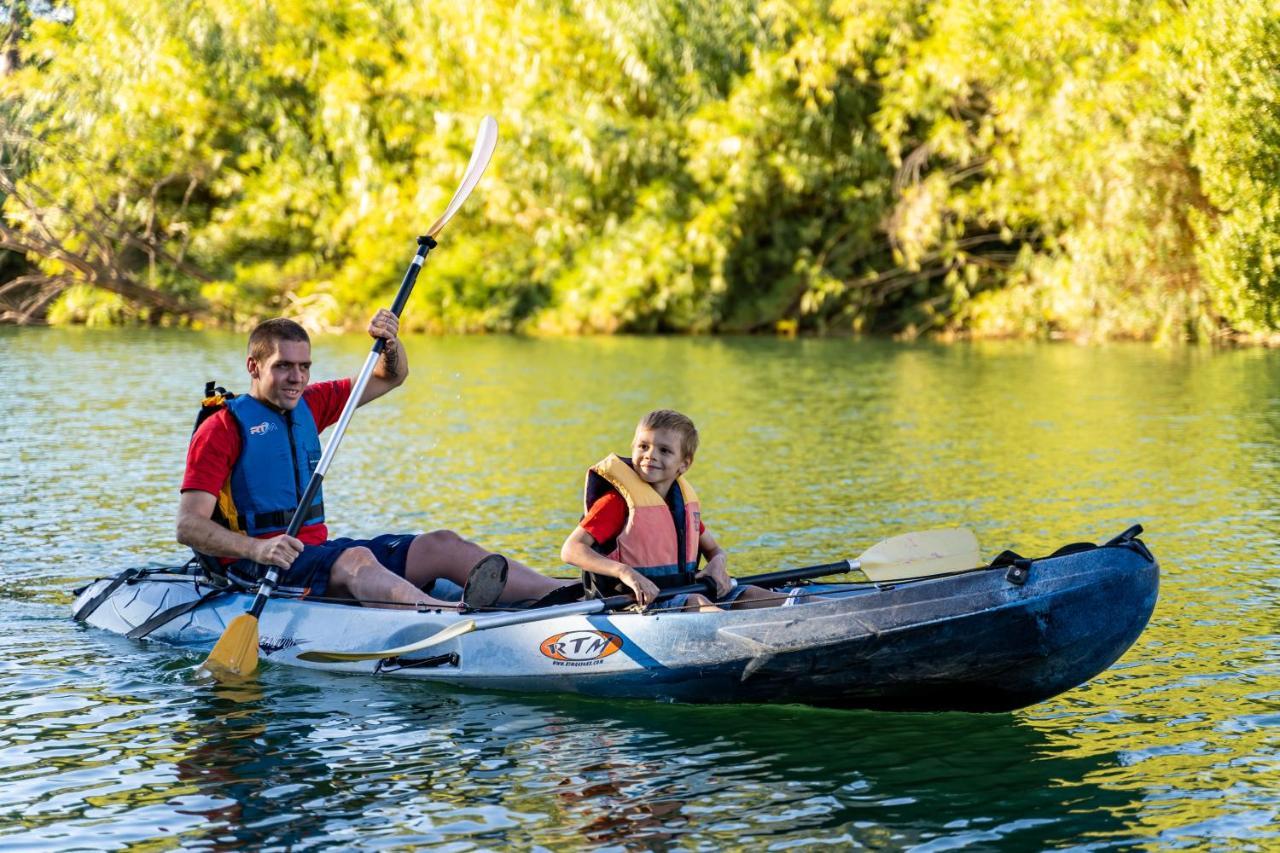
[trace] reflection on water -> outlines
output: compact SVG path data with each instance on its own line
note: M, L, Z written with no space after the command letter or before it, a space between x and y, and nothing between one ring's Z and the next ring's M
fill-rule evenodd
M321 838L337 844L440 844L452 841L561 848L583 838L595 844L651 848L692 833L707 844L763 844L778 838L879 845L1010 840L1040 848L1086 832L1108 834L1124 830L1123 814L1137 811L1139 794L1089 780L1115 766L1112 757L1069 754L1036 725L1005 715L836 713L803 708L707 708L449 692L427 686L268 668L257 684L227 688L196 677L196 662L61 624L51 628L66 649L27 674L57 687L11 715L5 754L32 735L48 741L32 751L42 766L5 767L4 808L36 798L44 804L20 818L22 846L64 848L67 837L123 843L174 835L185 845L237 850L269 843L296 847ZM102 655L93 666L114 669L111 690L91 689L69 673L96 645ZM1063 812L1063 793L1067 788L1076 815ZM7 696L19 688L6 678Z
M258 681L230 688L201 681L194 658L68 624L69 588L117 566L175 561L171 524L185 438L206 378L239 387L240 340L215 333L0 330L0 742L0 847L19 849L414 847L622 848L857 845L918 850L1177 847L1272 848L1278 841L1276 676L1280 481L1280 354L995 344L950 347L833 341L413 339L411 383L356 417L326 482L326 502L343 534L449 526L554 571L559 543L577 518L582 469L609 450L625 448L633 420L657 404L688 409L704 441L692 474L707 505L707 520L741 574L853 555L887 534L950 523L973 526L989 556L1006 547L1037 554L1078 539L1104 539L1141 520L1164 569L1160 603L1149 629L1120 663L1086 686L1014 715L872 714L785 707L690 707L458 692L421 685L267 667ZM367 344L356 335L316 345L316 378L356 370Z

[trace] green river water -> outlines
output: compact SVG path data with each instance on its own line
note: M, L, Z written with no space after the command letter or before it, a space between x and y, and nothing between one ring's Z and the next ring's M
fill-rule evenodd
M579 516L583 469L609 451L626 451L634 421L652 407L682 408L699 424L703 447L689 476L736 575L849 558L890 534L941 526L972 526L988 559L1005 548L1042 555L1067 542L1107 539L1138 521L1162 566L1160 598L1148 629L1116 665L1086 685L1017 713L988 715L839 712L784 705L703 707L482 693L268 666L250 687L212 687L196 675L197 658L71 623L71 588L126 566L182 562L172 528L186 439L206 378L244 388L242 338L217 332L0 329L0 849L739 849L1032 850L1280 850L1280 352L998 343L954 345L757 339L408 339L412 374L406 387L356 414L324 486L331 529L345 536L446 527L558 574L558 547ZM369 338L354 334L317 341L313 379L350 375L362 365Z

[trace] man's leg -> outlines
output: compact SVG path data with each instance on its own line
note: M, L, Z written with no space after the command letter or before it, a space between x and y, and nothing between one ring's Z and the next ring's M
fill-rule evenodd
M400 577L377 561L372 552L363 546L345 549L333 564L329 574L329 588L335 592L349 595L367 606L396 607L412 607L420 604L453 610L457 608L455 603L434 599L413 583Z
M417 535L409 547L405 565L405 577L409 584L421 588L428 588L437 578L445 578L461 586L465 585L468 573L481 559L493 553L447 529ZM507 558L509 566L508 579L500 601L506 603L538 599L558 588L574 581L550 578L511 558Z

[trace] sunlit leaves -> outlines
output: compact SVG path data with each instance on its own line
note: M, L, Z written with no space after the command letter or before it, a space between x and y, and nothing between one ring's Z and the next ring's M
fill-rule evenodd
M498 0L481 4L367 0L227 0L217 3L83 0L73 21L34 20L24 70L0 84L36 164L23 178L44 213L6 203L10 224L47 230L85 263L50 252L33 258L45 274L100 285L108 269L118 297L152 288L231 323L289 310L320 326L352 322L391 296L422 230L440 213L461 176L480 115L495 114L502 142L483 184L446 234L406 314L406 326L434 330L727 331L770 329L781 319L811 330L960 331L1100 337L1208 337L1227 329L1264 331L1280 323L1280 137L1277 101L1277 0L1245 0L1231 6L1169 0L989 0ZM114 306L93 313L81 290L56 317L129 319Z

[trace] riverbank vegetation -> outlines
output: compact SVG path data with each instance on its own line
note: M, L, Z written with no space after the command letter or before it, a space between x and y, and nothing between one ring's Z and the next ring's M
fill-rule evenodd
M491 112L501 125L499 148L484 182L431 258L405 317L408 327L433 331L638 332L750 332L794 327L807 332L1207 340L1274 337L1280 318L1280 0L1134 0L934 0L560 0L497 0L480 4L426 2L79 0L62 5L9 3L2 79L0 310L9 321L242 323L282 312L319 326L342 326L388 300L414 250L413 238L443 209L464 168L479 117Z

